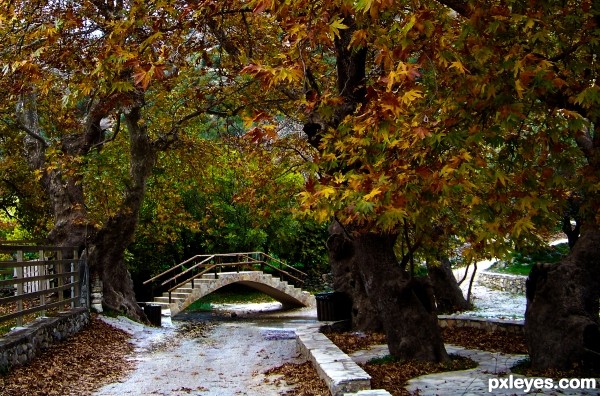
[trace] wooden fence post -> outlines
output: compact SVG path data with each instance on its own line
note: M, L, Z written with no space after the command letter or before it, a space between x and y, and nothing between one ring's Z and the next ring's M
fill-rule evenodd
M38 275L42 276L46 275L46 269L44 251L43 249L40 249L38 253L39 256L38 259L41 263L38 267ZM38 280L38 290L43 291L47 289L47 284L48 280L44 279L40 279L42 280ZM40 306L45 306L46 303L45 294L41 294L39 298L40 300ZM45 316L46 312L45 310L40 311L40 316Z
M62 251L59 249L56 256L57 258L57 262L55 266L56 276L57 274L58 301L59 303L63 301L64 297L63 296L63 290L60 290L64 283L63 272L64 274L64 266L62 262L61 263L62 257ZM59 311L64 308L63 304L59 304L58 309Z
M78 302L80 301L79 275L79 270L78 253L76 249L74 249L73 254L73 262L71 262L71 272L77 273L71 276L71 282L73 285L71 288L71 298L76 300L71 302L71 308L79 306Z
M16 286L16 296L23 295L23 282L19 282ZM23 267L19 265L16 269L17 279L22 280L23 278ZM20 313L23 309L23 302L20 298L16 303L16 311ZM17 262L22 264L23 260L23 250L17 250ZM21 316L16 318L16 326L22 326L23 320Z

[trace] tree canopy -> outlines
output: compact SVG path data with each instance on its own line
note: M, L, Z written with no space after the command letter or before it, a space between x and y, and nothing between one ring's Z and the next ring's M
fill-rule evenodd
M58 244L89 245L91 266L105 283L105 302L110 307L140 314L129 283L123 254L138 229L139 215L185 222L202 217L207 230L229 216L253 223L246 204L252 201L252 209L270 218L290 207L281 201L266 202L269 195L296 191L294 176L273 191L273 159L286 157L272 144L284 128L302 129L315 151L298 154L310 164L301 175L307 180L300 198L305 213L320 223L333 218L339 239L329 239L330 260L356 266L378 313L387 317L393 354L432 360L446 358L424 285L414 284L404 265L416 253L435 256L460 244L466 258L502 254L510 245L531 243L574 210L581 225L581 238L569 259L555 271L531 273L528 312L531 333L537 322L556 329L548 333L563 335L556 320L542 307L550 301L565 308L562 317L577 322L577 344L555 354L564 360L544 361L542 344L531 344L537 366L566 365L582 358L599 328L597 320L600 269L593 259L600 235L600 159L598 59L600 36L600 4L599 0L526 2L511 0L468 1L454 0L394 1L389 0L281 1L274 0L226 1L14 1L0 0L0 88L5 96L0 103L0 161L2 205L12 207L28 225ZM181 171L211 152L201 134L217 137L224 132L241 135L265 148L245 168L223 169L240 161L235 151L222 150L198 175L221 201L204 201L193 210L194 193L184 181L160 177L165 168ZM552 296L552 282L561 277L572 282L575 295ZM148 192L175 198L169 203L146 198ZM395 326L405 321L424 322L420 336L416 327ZM392 248L399 239L402 256L400 269ZM176 230L166 223L158 231L168 236ZM244 184L249 177L256 183L251 189ZM202 207L205 216L189 216ZM51 213L52 217L35 216L34 212ZM179 209L187 203L190 214ZM176 149L176 157L163 153Z
M325 175L309 183L301 198L307 210L320 219L335 217L360 229L399 232L409 223L418 229L417 241L436 233L458 236L471 243L473 253L500 254L507 243L531 240L538 232L555 228L570 194L593 194L597 181L578 144L593 138L598 115L597 65L594 59L597 47L597 16L590 3L562 2L521 6L514 2L467 3L457 2L331 2L306 5L292 2L278 3L257 1L255 11L268 12L281 27L286 44L285 55L248 66L245 70L271 87L289 80L306 91L298 105L317 117L319 164ZM330 78L340 66L331 60L345 50L349 61L364 56L364 75L346 76L348 81L334 82ZM354 100L354 106L340 115L340 102ZM290 75L282 79L280 70L287 62ZM338 88L343 82L356 92L346 92Z

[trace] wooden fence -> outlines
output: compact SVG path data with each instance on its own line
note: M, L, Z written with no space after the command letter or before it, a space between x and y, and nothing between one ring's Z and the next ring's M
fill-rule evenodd
M1 241L0 249L0 326L7 322L12 322L19 326L37 316L44 316L50 312L57 312L82 305L82 281L87 282L85 262L79 258L77 249L73 248L39 245L22 243L12 243Z

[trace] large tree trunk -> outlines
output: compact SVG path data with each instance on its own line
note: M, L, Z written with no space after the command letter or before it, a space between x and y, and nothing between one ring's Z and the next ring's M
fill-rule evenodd
M100 274L103 282L103 305L110 309L122 312L136 319L146 318L136 301L132 280L124 259L124 254L127 247L133 240L138 223L140 209L144 198L147 179L150 175L157 157L157 152L149 138L144 127L140 123L140 108L136 107L124 115L129 135L130 151L129 182L124 201L118 213L111 217L97 233L92 243L92 248L90 254L90 266L93 272Z
M35 94L23 98L19 114L22 124L30 131L25 140L25 147L31 169L40 171L42 175L41 182L53 209L55 225L48 236L49 242L61 246L88 247L87 258L91 273L99 277L103 285L103 305L107 308L123 312L135 319L142 320L146 317L136 302L132 281L124 260L124 254L128 245L132 242L137 225L139 212L144 197L146 182L157 157L155 149L149 139L145 129L140 123L140 106L134 106L125 116L130 142L130 166L128 183L123 203L115 215L108 219L99 230L89 225L88 215L86 210L83 186L77 172L67 172L63 169L48 166L46 155L46 150L51 143L43 139L39 126ZM99 104L93 107L81 132L65 135L58 148L66 157L75 158L88 154L91 147L97 144L103 137L99 122L106 113L94 114L93 109L100 108L106 111L106 107Z
M387 335L389 349L392 355L401 359L439 362L448 360L438 325L431 287L426 282L410 277L408 273L400 268L392 248L397 237L393 235L371 233L348 236L343 232L330 235L329 245L332 268L356 269L360 277L353 280L362 283L366 296L376 311ZM356 285L353 290L361 290Z
M355 260L351 260L348 256L353 252L352 243L345 238L339 238L338 234L344 232L338 223L334 222L330 227L330 237L327 244L328 250L329 260L333 277L333 289L337 292L342 292L351 298L352 303L351 320L351 325L353 329L366 332L378 332L383 330L383 325L376 308L367 294L363 280L360 274L360 270Z
M525 317L525 333L532 366L537 369L557 368L562 369L569 369L575 366L600 369L600 322L599 318L600 280L600 231L596 225L583 229L581 234L571 253L559 264L552 266L537 266L533 268L527 281L527 307Z
M428 275L433 287L437 311L440 313L452 313L467 310L471 308L471 304L466 300L460 288L452 271L450 260L446 257L442 257L438 263L427 262Z

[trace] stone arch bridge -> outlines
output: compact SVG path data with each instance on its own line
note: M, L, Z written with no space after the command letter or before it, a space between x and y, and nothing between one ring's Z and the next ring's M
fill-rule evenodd
M144 282L145 285L153 284L164 290L161 296L155 297L153 303L162 306L163 311L170 310L170 315L175 315L186 308L195 301L225 286L236 283L246 285L274 298L286 307L315 306L314 296L298 287L302 284L305 273L261 252L206 255L197 255Z

